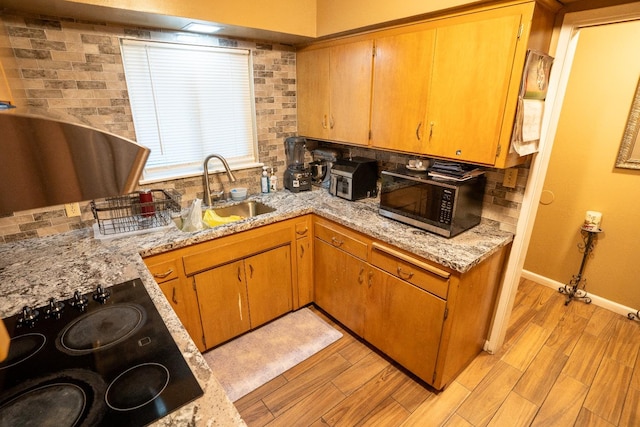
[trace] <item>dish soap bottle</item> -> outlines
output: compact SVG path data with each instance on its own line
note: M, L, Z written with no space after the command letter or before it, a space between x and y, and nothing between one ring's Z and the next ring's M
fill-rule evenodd
M263 166L262 168L261 185L261 192L264 193L269 193L270 187L267 166Z
M269 178L269 191L272 192L276 192L277 190L277 178L275 175L274 169L272 166L271 171L271 175Z

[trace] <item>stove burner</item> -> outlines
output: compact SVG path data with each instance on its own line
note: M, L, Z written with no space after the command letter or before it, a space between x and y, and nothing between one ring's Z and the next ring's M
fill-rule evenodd
M96 425L103 416L107 406L103 402L106 386L103 380L95 373L90 371L72 369L63 371L53 374L24 381L12 389L4 390L0 393L0 427L29 427L33 426L56 427L73 427L81 425Z
M121 304L103 308L81 316L67 326L61 333L59 341L59 349L71 355L81 355L108 348L126 339L140 328L144 323L146 316L142 307L134 304Z
M166 387L169 382L169 372L165 366L157 363L146 363L134 367L127 370L118 376L108 387L105 398L108 406L113 409L119 411L127 411L137 409L154 400Z
M84 392L79 386L69 383L54 383L37 388L19 396L0 408L0 426L50 426L54 427L63 426L75 426L82 415L86 404L86 396Z
M19 336L18 336L11 339L7 358L2 362L0 362L0 370L6 369L16 365L28 359L42 349L46 341L46 337L39 333L31 333Z

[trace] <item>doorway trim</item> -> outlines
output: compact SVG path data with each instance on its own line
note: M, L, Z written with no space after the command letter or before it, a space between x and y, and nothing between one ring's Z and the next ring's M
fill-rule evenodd
M640 19L640 3L635 3L568 13L564 16L558 38L557 46L545 104L552 107L545 110L541 127L541 139L539 145L539 151L532 160L516 230L508 262L505 269L502 286L499 292L493 324L484 349L490 353L495 353L503 346L513 305L520 280L538 209L539 202L547 172L554 140L575 52L578 42L581 28Z

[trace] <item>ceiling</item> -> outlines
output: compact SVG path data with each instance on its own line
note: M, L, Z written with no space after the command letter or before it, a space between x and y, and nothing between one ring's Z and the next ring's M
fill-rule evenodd
M6 10L13 10L50 16L65 17L89 21L122 24L148 28L156 28L179 31L188 24L193 22L202 23L212 23L206 21L183 17L172 16L79 3L70 2L65 0L0 0L0 13ZM312 41L313 37L308 37L260 29L225 24L218 24L224 28L215 34L245 39L273 41L288 44L298 44Z

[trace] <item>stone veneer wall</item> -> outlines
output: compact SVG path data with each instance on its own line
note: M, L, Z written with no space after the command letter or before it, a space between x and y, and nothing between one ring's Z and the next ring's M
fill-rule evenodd
M120 37L185 42L218 46L247 48L252 50L259 160L267 165L277 167L280 175L284 169L284 138L296 134L295 65L295 49L291 46L265 42L237 40L143 28L126 27L104 23L90 23L64 18L5 13L0 14L0 55L16 104L20 110L85 124L135 140L135 135L119 44ZM94 222L88 201L81 203L82 217L66 218L64 205L0 215L0 242L5 242L49 235L89 226ZM176 188L183 196L183 206L187 206L195 197L203 198L202 176L147 184L144 188ZM247 186L252 193L259 192L260 167L234 172L237 181L233 186ZM225 174L211 174L211 189L230 191L231 187ZM211 168L215 168L217 162L211 161Z
M229 39L224 37L202 36L145 28L127 27L106 23L86 22L65 18L30 15L6 12L0 13L0 60L3 64L16 105L23 111L90 125L135 140L135 135L118 40L123 37L167 41L185 41L194 44L250 48L253 56L259 160L267 165L277 167L281 185L285 166L284 139L295 134L297 127L296 119L295 48L275 43ZM0 215L0 243L49 235L89 226L94 222L89 202L80 202L82 217L67 218L62 205ZM500 222L503 229L514 231L526 182L528 167L520 169L517 188L512 190L501 186L504 171L489 170L483 216ZM203 196L202 176L143 185L147 188L175 188L182 194L182 205L186 208L194 198ZM377 159L383 168L392 168L407 161L410 156L362 148L352 148L353 154ZM239 181L233 186L247 186L251 194L259 192L260 168L234 172ZM229 191L231 186L224 174L211 174L212 189ZM350 147L340 146L342 150L348 151Z

